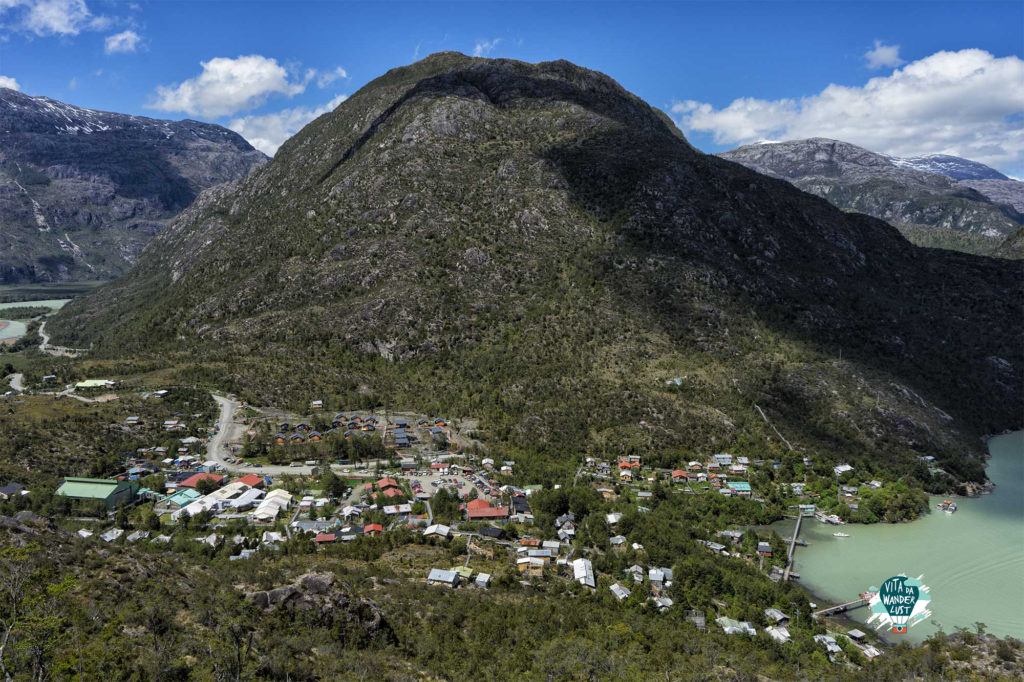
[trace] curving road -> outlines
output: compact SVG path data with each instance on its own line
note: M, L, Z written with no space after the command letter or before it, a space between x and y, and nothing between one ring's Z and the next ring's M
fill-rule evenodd
M14 391L21 392L25 391L24 380L24 375L21 373L16 373L9 375L9 382L11 387Z

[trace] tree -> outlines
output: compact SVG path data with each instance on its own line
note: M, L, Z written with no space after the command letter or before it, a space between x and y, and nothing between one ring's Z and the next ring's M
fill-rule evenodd
M45 557L37 545L31 544L23 547L9 547L0 549L0 671L8 681L15 679L19 670L29 671L32 680L45 680L52 655L62 643L67 634L68 595L74 585L74 579L69 574L58 581L49 569Z
M195 487L196 491L203 495L207 495L215 491L218 487L216 482L209 478L203 478L196 482Z

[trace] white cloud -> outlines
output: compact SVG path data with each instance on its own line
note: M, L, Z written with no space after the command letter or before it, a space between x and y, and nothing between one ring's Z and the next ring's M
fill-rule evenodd
M348 98L343 94L337 96L324 105L315 108L301 107L286 109L271 114L245 116L231 120L228 127L248 140L253 146L267 154L273 156L284 141L293 135L315 118L334 109Z
M16 79L9 77L0 75L0 88L7 88L20 91L20 86Z
M111 35L105 38L104 47L106 54L125 53L131 53L135 52L142 38L134 31L129 29L117 34Z
M0 16L14 15L14 20L8 26L17 30L27 31L39 36L68 36L77 35L84 30L102 30L110 26L113 22L112 18L93 15L89 10L84 0L0 0Z
M868 67L871 69L876 69L884 67L898 67L906 62L899 57L900 45L885 45L880 40L875 40L873 49L867 51L864 56Z
M202 73L179 84L168 86L158 86L155 99L147 106L164 111L180 111L188 114L212 117L224 116L261 106L269 96L278 94L290 97L304 91L314 72L308 72L303 79L294 80L287 70L274 59L256 55L249 55L236 58L216 58L201 63Z
M477 42L474 48L473 55L475 57L483 57L490 53L498 44L502 42L502 38L496 38L488 42L484 40Z
M337 79L341 78L343 79L348 77L346 70L340 66L332 71L324 72L319 72L316 82L319 88L325 88Z
M934 153L949 153L1007 169L1024 165L1024 87L1024 61L1015 56L998 58L983 50L969 49L956 52L939 52L894 71L890 76L872 78L862 86L828 85L822 92L797 99L767 100L741 97L720 110L710 104L694 101L676 102L671 108L683 130L710 133L717 144L732 145L767 139L798 139L819 136L848 141L874 151L906 156Z

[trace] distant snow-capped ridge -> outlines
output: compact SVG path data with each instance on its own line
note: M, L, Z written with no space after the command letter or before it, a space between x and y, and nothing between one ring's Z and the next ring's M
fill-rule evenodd
M901 167L930 173L943 175L958 180L984 180L988 179L1007 180L1011 178L984 164L959 157L943 154L932 154L921 156L904 158L892 156L888 157L894 165Z

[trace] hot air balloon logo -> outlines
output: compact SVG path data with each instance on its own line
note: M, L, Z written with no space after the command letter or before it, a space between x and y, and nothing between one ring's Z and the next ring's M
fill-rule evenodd
M869 602L872 614L869 622L877 620L880 626L890 626L893 633L906 633L908 628L922 621L932 613L927 609L931 599L927 586L922 583L920 578L910 578L901 574L888 579L882 583L881 588L872 587L870 592L874 593Z

